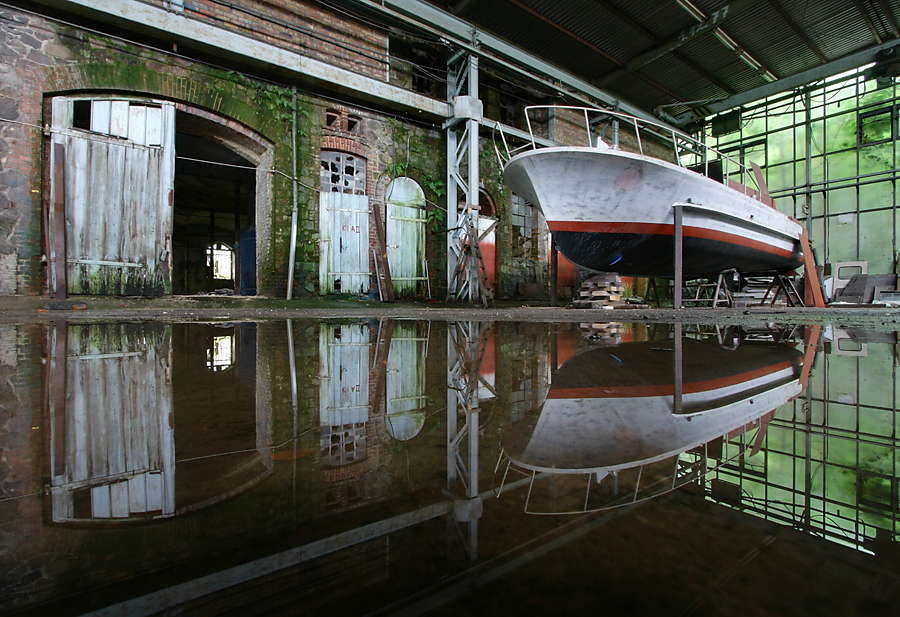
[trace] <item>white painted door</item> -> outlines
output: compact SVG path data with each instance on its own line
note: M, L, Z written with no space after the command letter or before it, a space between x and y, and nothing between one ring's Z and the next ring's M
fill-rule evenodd
M57 97L52 100L51 169L63 155L67 250L64 256L51 251L51 271L56 260L66 259L69 294L158 295L171 293L171 240L173 218L175 108L172 103L144 100L88 99ZM54 172L51 176L51 194L58 195L57 177ZM47 246L60 245L52 241Z
M320 266L319 270L320 294L340 293L366 295L370 292L369 247L369 201L366 195L322 191L320 195L320 213L319 220L320 242Z
M386 240L388 259L395 296L416 296L418 283L425 280L425 231L426 219L424 190L415 181L407 177L400 177L393 180L388 186L385 200L387 205Z
M175 446L173 421L173 393L170 371L171 326L160 324L96 324L74 325L54 330L50 367L52 384L48 404L51 425L52 517L55 522L168 517L175 513Z

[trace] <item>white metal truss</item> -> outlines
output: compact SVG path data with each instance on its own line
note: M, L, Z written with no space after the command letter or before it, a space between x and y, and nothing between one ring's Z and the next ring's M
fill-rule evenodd
M477 230L480 211L479 196L479 128L483 109L478 92L478 59L476 55L461 53L453 56L448 63L448 97L453 109L453 115L445 125L447 133L447 189L448 263L448 300L481 302L486 306L493 296L486 274L484 261L481 255Z

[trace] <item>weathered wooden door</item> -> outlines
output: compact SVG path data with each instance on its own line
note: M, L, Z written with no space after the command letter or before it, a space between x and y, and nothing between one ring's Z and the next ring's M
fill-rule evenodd
M53 261L65 258L69 294L158 295L171 293L171 241L173 218L175 108L171 103L143 100L87 99L57 97L52 100L52 129L51 166L64 171L63 187L57 173L51 174L51 194L65 196L65 255L51 251L51 271L55 271ZM61 246L57 238L49 238L48 246ZM53 234L59 226L50 224L47 234Z
M368 295L370 288L369 252L369 204L367 196L333 192L321 192L320 200L320 294L340 293Z
M400 177L393 180L388 186L385 199L387 204L386 239L388 260L395 296L416 296L418 283L425 280L425 197L423 189L413 179L406 177Z
M416 322L395 322L387 363L386 378L387 405L386 426L388 432L394 439L405 441L413 438L420 432L425 423L427 398L425 390L425 346L428 338L419 334L420 325Z
M51 330L47 410L51 426L50 439L52 518L56 522L168 517L175 513L175 445L173 419L173 393L170 370L171 326L163 324L112 324L70 325L60 324Z
M366 195L367 159L349 153L337 151L322 151L320 181L321 187L319 217L320 248L319 281L321 294L343 293L356 294L368 294L370 290L369 201Z
M323 466L332 467L358 462L366 457L366 423L369 419L369 353L370 343L368 330L361 325L334 325L322 324L319 339L320 376L319 399L322 460Z

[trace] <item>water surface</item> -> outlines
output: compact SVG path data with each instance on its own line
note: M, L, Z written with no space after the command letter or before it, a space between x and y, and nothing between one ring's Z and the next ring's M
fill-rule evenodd
M900 581L896 335L826 327L737 329L680 325L377 321L328 323L298 320L251 323L68 323L0 325L0 614L318 615L339 610L361 614L630 614L887 615L900 611Z

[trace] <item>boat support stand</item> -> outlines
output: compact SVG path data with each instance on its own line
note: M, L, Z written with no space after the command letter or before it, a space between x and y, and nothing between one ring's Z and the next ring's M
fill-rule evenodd
M684 281L683 274L683 209L686 204L677 203L673 205L674 215L674 273L675 277L674 284L674 307L677 311L683 308L683 285Z
M826 306L813 250L807 233L805 229L800 234L800 239L806 282L805 288L808 296L806 302L800 305L811 305L816 308L825 308ZM674 309L684 309L683 288L683 209L692 204L686 203L677 203L673 205L674 221Z

